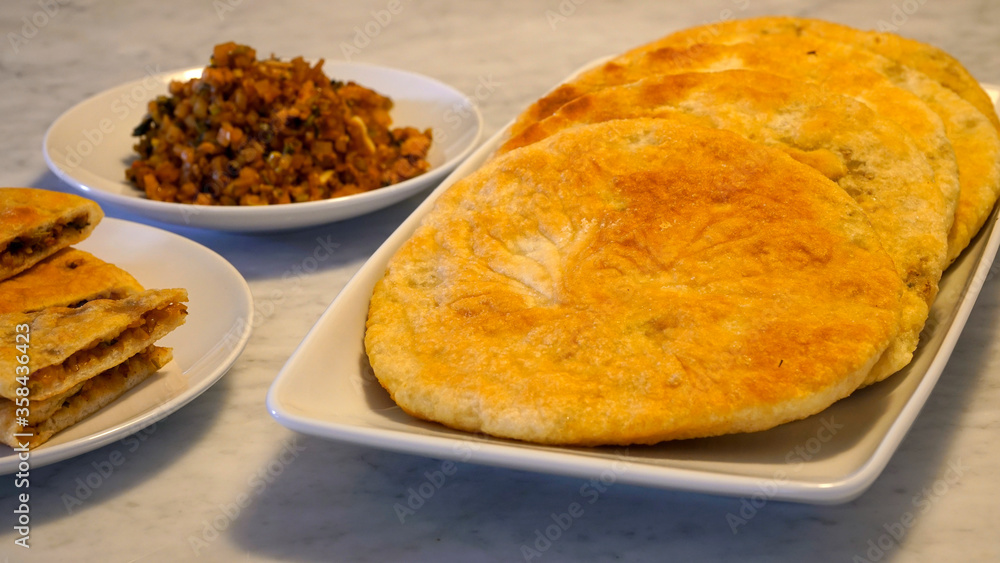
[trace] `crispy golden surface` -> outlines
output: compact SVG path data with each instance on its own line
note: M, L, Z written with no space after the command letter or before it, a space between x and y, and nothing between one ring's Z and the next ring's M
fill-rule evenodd
M172 357L171 349L154 346L150 346L123 362L75 386L68 391L44 401L33 401L30 406L29 426L17 425L16 406L12 400L0 399L0 441L12 447L25 443L31 448L35 448L48 440L56 433L82 420L101 409L152 375L169 362ZM28 438L16 436L17 433L34 435Z
M959 170L955 152L947 134L942 118L913 93L896 86L885 76L876 71L854 63L849 49L828 41L822 50L794 41L774 41L761 38L756 41L733 44L701 44L686 48L665 48L620 57L582 74L571 82L562 85L527 109L513 124L511 135L517 135L531 124L552 114L564 104L582 95L602 88L630 83L658 74L728 70L740 68L765 71L814 82L826 90L857 98L872 107L876 112L897 123L910 134L923 152L934 170L936 182L954 211L957 207L960 193Z
M850 194L865 212L906 285L903 330L870 375L870 382L879 381L909 363L936 293L947 250L946 240L952 218L948 204L934 182L933 171L909 134L862 103L847 97L823 92L818 86L759 71L730 70L717 72L661 75L623 86L602 89L576 99L508 141L499 153L540 140L567 128L621 118L690 116L702 125L730 130L750 139L780 148L797 160L812 165Z
M103 217L103 212L95 202L75 195L32 188L0 188L0 280L6 279L23 271L61 249L85 239Z
M70 390L76 385L122 362L155 342L185 321L187 293L184 289L146 290L138 295L116 300L95 300L77 308L54 307L31 313L0 314L0 337L11 343L17 342L16 335L26 333L16 329L19 324L28 324L30 339L30 374L28 384L31 400L43 400ZM15 378L17 359L22 353L13 346L0 347L0 396L13 400L20 384Z
M73 248L65 248L16 276L0 282L0 314L5 313L37 311L49 307L71 307L96 299L117 299L143 292L143 287L129 273L86 252Z
M418 230L390 262L372 297L365 343L375 375L405 412L459 429L551 444L627 444L760 430L815 413L855 390L898 331L902 282L859 206L835 183L783 153L727 132L665 119L633 119L576 127L498 158L444 192Z
M940 117L947 137L953 146L960 186L952 229L949 235L948 264L957 257L983 225L1000 193L1000 136L997 131L995 111L982 89L958 88L972 103L915 67L942 67L932 73L961 77L963 69L944 60L939 50L887 34L852 33L847 27L794 20L762 18L758 20L742 20L714 26L707 30L694 29L669 36L623 56L624 60L645 57L660 48L685 47L706 33L712 34L714 42L728 44L746 42L747 48L761 50L753 62L774 71L840 86L843 81L844 64L877 72L895 86L911 92ZM908 119L905 108L896 107L893 101L876 92L877 97L851 83L844 92L858 97L885 115L898 121ZM822 75L829 70L839 70L841 79L832 81ZM826 68L831 58L840 63L831 69ZM966 82L969 78L955 78L959 82Z
M988 118L995 127L1000 129L1000 122L992 102L979 83L958 60L937 47L892 33L855 29L844 25L816 19L781 16L764 17L717 22L681 30L658 40L631 50L629 54L670 46L675 47L685 47L700 43L731 42L735 40L746 40L756 35L789 35L819 37L866 48L895 62L914 69L937 81L963 98Z

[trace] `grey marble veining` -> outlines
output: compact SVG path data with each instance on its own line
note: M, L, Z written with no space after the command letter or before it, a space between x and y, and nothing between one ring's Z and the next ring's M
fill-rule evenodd
M420 201L420 196L359 219L269 238L173 229L218 251L244 274L258 299L282 287L281 274L322 235L340 243L334 257L301 281L296 293L259 324L243 356L220 382L181 410L146 430L142 442L120 442L32 472L32 549L14 547L13 517L15 489L9 477L0 477L0 561L524 561L522 546L534 546L538 533L580 496L582 480L463 463L418 511L401 522L393 507L442 465L440 461L321 440L287 431L268 416L263 398L278 370L349 277ZM407 69L437 78L476 98L490 136L533 100L581 65L681 28L731 17L781 13L825 18L865 28L894 25L900 33L936 44L957 56L981 81L1000 84L1000 3L989 1L895 0L781 3L773 0L713 0L702 3L577 0L487 2L401 1L401 11L354 53L355 35L389 3L238 0L145 2L39 0L5 2L0 13L0 182L4 184L66 189L47 169L40 149L45 130L60 114L88 96L141 76L149 69L167 70L204 64L214 44L229 39L252 44L260 53L356 60ZM1000 541L995 533L1000 421L1000 284L989 279L940 382L889 466L865 495L840 507L768 502L734 533L726 517L741 510L741 499L618 485L610 487L537 559L544 561L1000 561ZM113 455L125 460L78 504L66 505L85 479ZM112 208L110 215L142 221Z

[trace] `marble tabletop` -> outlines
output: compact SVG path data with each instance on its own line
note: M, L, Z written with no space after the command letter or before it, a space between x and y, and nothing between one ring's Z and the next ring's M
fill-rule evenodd
M133 437L30 472L30 549L15 545L17 490L12 476L0 476L0 561L565 561L1000 561L1000 536L996 535L1000 414L1000 281L990 276L934 393L883 473L860 499L830 507L770 501L738 528L726 516L740 513L744 499L617 484L609 487L554 542L536 544L539 532L579 497L585 480L460 462L421 509L403 520L393 507L443 465L440 460L329 441L291 432L269 416L263 400L279 370L340 289L427 192L368 216L305 230L268 235L227 234L166 226L220 253L243 274L258 299L284 287L287 271L312 251L318 237L336 242L336 250L257 322L246 350L223 379L184 408ZM248 43L263 53L370 62L415 71L443 81L474 98L485 119L485 136L493 134L532 100L580 65L683 27L736 17L782 13L825 18L865 28L892 26L902 34L935 44L954 54L983 82L1000 84L1000 3L991 1L861 0L785 3L774 0L710 0L700 3L578 0L479 2L388 0L326 2L241 0L151 2L21 0L5 2L0 17L0 185L69 189L47 169L41 149L45 129L63 112L87 97L148 73L204 64L214 44L228 40ZM147 223L121 210L108 207L108 215ZM378 32L358 38L367 25Z

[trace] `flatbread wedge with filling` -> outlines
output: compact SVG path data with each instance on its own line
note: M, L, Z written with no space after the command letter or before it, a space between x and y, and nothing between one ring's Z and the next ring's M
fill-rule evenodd
M571 128L495 159L444 191L413 235L391 259L371 298L364 344L375 375L404 412L458 429L541 443L575 445L651 444L666 440L762 430L817 413L855 390L898 332L902 282L861 209L838 185L781 151L728 132L667 119L627 119Z
M112 264L106 262L87 252L73 248L66 248L41 261L22 273L0 282L0 314L7 313L36 311L50 307L77 307L87 302L99 299L119 299L140 293L145 290L132 275Z
M155 373L172 359L171 349L155 346L150 346L121 363L77 385L65 392L41 401L31 401L27 426L19 426L15 401L0 398L0 441L14 448L25 446L34 448L49 440L54 434L79 422L103 408Z
M103 217L103 212L96 202L74 195L34 188L0 188L0 281L23 271L59 250L86 239Z
M32 313L16 313L0 315L0 339L11 344L0 347L0 396L13 400L20 385L15 376L21 352L14 346L18 334L28 334L30 351L28 387L31 400L43 400L62 393L133 356L185 322L187 293L185 289L153 289L125 299L92 301L77 308L55 307ZM17 330L23 324L28 330Z

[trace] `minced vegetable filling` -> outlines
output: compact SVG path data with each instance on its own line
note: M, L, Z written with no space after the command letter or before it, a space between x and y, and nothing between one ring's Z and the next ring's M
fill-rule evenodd
M68 219L58 220L51 228L30 234L17 237L10 241L0 254L0 260L4 267L16 267L24 263L31 255L40 252L57 244L62 237L79 233L89 225L88 217L84 215Z
M186 307L182 304L174 304L164 308L152 310L144 314L115 337L108 339L97 339L88 346L72 354L60 364L47 367L34 372L29 380L29 387L32 392L47 390L64 382L74 374L99 358L109 353L106 349L117 346L124 347L132 342L143 341L154 333L158 324L174 316L186 314Z

